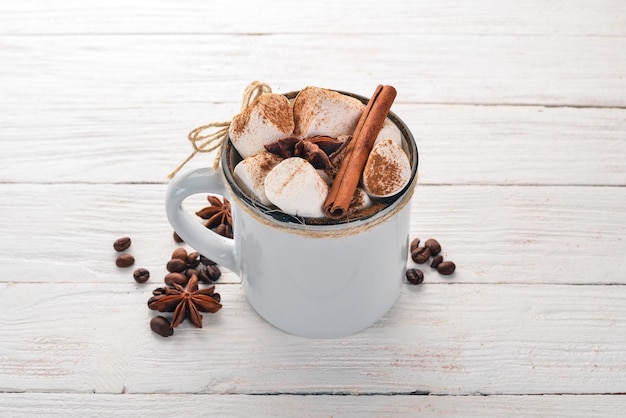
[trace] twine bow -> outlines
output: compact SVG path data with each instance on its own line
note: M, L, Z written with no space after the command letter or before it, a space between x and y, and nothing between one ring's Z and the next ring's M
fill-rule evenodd
M199 153L204 153L218 150L213 163L213 169L219 168L221 149L228 134L231 121L223 121L210 123L198 127L190 131L187 138L190 141L194 151L168 175L168 179L172 179L187 163ZM243 96L241 106L241 112L249 106L260 96L272 92L271 87L267 84L259 81L255 81L246 87ZM206 134L206 131L213 128L217 130Z

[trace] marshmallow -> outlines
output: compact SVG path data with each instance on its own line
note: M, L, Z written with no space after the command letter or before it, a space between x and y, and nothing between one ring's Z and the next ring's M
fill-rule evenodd
M241 189L253 199L265 205L271 204L265 193L264 181L268 173L278 164L282 161L282 158L266 151L262 151L247 158L237 164L233 172L235 180Z
M289 100L281 94L262 94L254 102L243 111L234 117L229 128L229 135L233 145L244 159L264 150L264 145L292 134L294 127L293 111Z
M391 139L393 142L399 146L402 146L402 134L399 128L388 118L386 118L383 125L381 130L376 139L374 143L374 146L383 140L387 139Z
M371 151L365 166L362 177L363 186L367 193L373 198L389 197L394 195L404 188L410 179L411 173L411 168L409 160L402 148L396 144L390 139L385 139L376 145Z
M315 169L308 161L298 157L293 157L284 160L274 167L265 178L265 192L268 199L285 213L306 217L324 217L323 205L328 193L328 186Z
M366 192L362 188L358 187L355 191L351 202L348 210L349 214L365 209L372 206L372 201Z
M317 169L316 171L325 182L331 187L334 181L334 177L329 174L330 170L321 169Z
M303 138L318 135L323 135L335 138L345 134L352 135L366 105L357 99L331 90L309 86L300 91L294 100L293 109L295 124L294 134Z

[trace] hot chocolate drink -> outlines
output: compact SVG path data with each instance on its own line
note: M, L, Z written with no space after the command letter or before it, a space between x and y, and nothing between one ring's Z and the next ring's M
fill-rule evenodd
M228 134L236 155L233 160L233 176L241 191L258 207L292 216L300 223L317 224L343 222L368 216L389 205L408 185L412 176L411 162L402 132L390 117L389 111L396 94L395 88L388 86L379 86L370 101L362 101L351 95L327 89L310 86L290 96L272 93L262 95L233 119Z

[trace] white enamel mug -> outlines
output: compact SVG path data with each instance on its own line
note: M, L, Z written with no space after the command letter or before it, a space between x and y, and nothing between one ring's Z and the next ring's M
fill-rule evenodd
M331 225L313 225L253 201L240 190L231 174L236 163L241 159L227 138L221 157L221 171L198 169L175 177L168 186L166 197L166 210L168 219L173 228L192 248L238 275L250 304L258 314L275 327L294 335L313 338L332 338L346 336L367 328L386 314L400 294L407 262L409 239L410 202L417 179L418 152L413 137L404 123L391 111L389 117L400 129L403 135L403 145L411 162L412 174L410 182L388 207L369 217ZM223 195L231 202L234 239L227 239L204 227L195 216L185 211L181 205L187 197L199 193ZM368 99L349 93L344 93L360 99L365 103Z

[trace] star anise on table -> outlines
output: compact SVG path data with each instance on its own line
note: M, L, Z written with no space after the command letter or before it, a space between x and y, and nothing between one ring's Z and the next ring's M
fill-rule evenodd
M269 152L283 158L298 157L304 158L308 161L317 169L328 169L334 167L329 156L343 146L343 142L331 137L325 136L313 136L302 139L295 137L286 137L265 145L265 149Z
M231 206L229 201L224 196L221 201L217 196L208 195L207 198L211 206L204 207L195 214L206 221L205 226L208 228L213 230L219 234L229 238L233 238Z
M199 312L205 312L214 313L220 310L222 306L216 299L219 299L219 294L215 293L215 286L199 289L197 276L193 274L185 288L175 283L170 287L158 288L152 293L155 295L148 300L148 307L153 310L157 310L161 312L173 312L171 327L174 328L181 324L185 318L189 318L193 325L198 328L202 328L202 316Z

